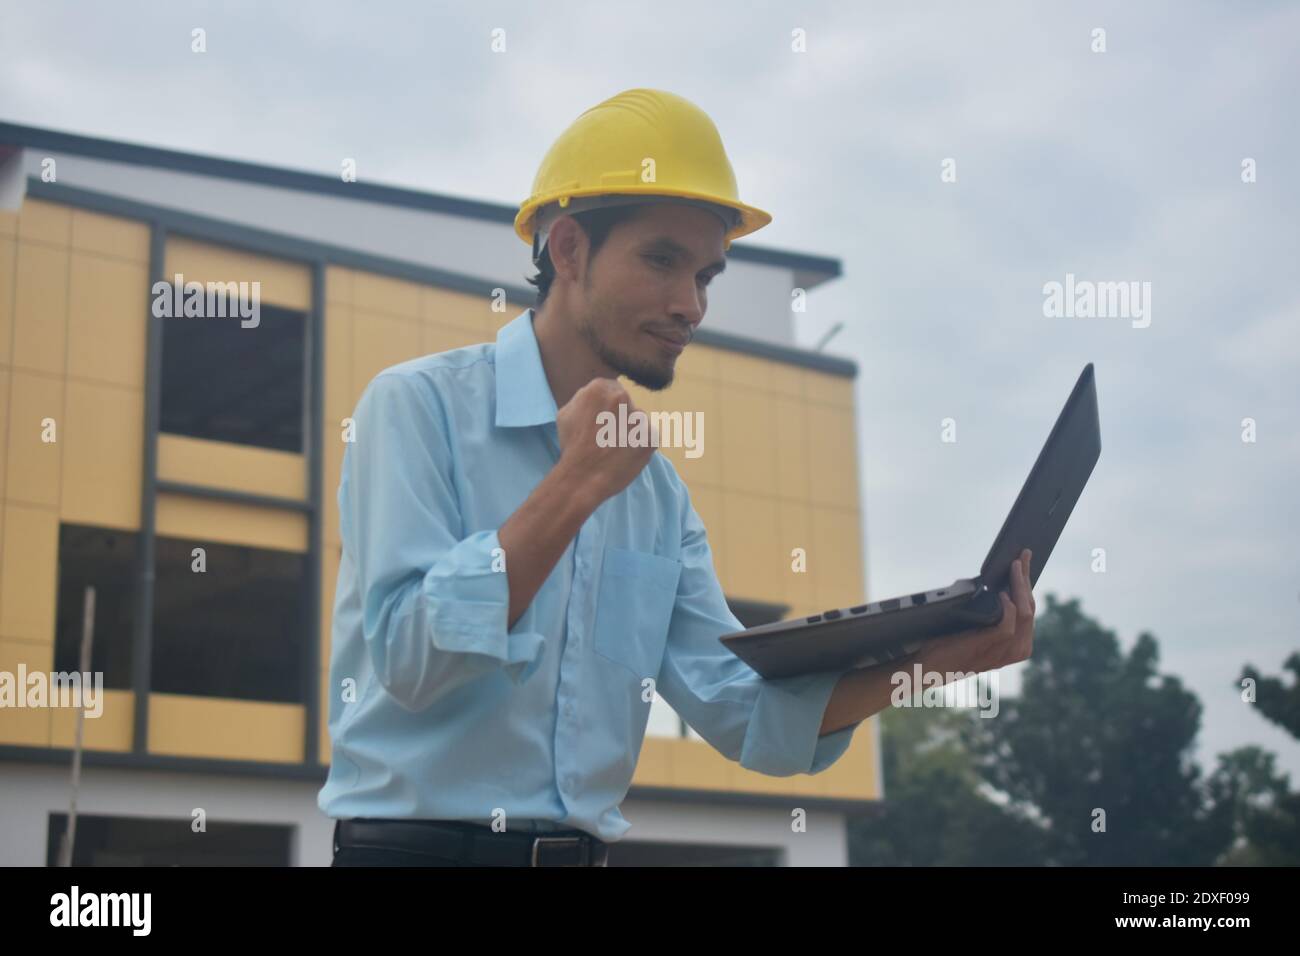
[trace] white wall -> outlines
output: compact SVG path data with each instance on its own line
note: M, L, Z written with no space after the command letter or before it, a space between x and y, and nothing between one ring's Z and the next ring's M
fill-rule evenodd
M294 826L296 832L290 855L295 865L326 866L331 862L333 821L318 811L315 801L320 784L248 777L115 769L83 765L77 814L189 819L195 807L205 809L207 821L255 822ZM0 764L0 866L45 866L49 814L69 811L70 771L66 766L4 762Z
M194 807L204 808L208 820L288 825L296 829L290 856L296 866L329 866L332 856L333 820L321 813L315 804L319 784L278 779L103 768L83 765L78 814L190 819ZM623 804L623 814L633 825L624 839L650 842L769 846L784 849L786 866L842 866L847 864L846 821L842 813L809 808L806 833L792 833L790 807L630 800ZM70 773L65 766L0 762L0 866L45 866L49 815L68 811Z
M623 815L633 825L623 839L636 841L776 847L784 850L786 866L846 866L848 850L847 818L842 812L806 807L806 832L792 832L792 810L798 803L797 798L791 798L791 805L762 806L657 801L628 799L621 807Z

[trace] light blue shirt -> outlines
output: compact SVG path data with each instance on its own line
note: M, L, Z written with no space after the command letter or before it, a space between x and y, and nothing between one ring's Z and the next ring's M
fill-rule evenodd
M429 355L386 368L369 383L354 410L355 441L346 446L338 495L342 549L334 610L328 723L333 759L317 804L328 816L503 821L508 830L578 828L612 843L631 826L619 810L635 769L656 692L712 747L748 769L775 776L820 772L840 758L858 724L818 737L824 711L840 673L832 672L768 681L727 650L718 637L743 627L724 600L704 527L672 462L657 450L628 488L603 502L582 526L514 628L508 628L509 588L497 531L560 459L555 404L543 367L529 309L501 328L496 341Z

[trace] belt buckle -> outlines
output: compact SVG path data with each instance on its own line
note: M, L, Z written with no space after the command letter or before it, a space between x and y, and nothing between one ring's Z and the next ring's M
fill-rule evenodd
M548 865L539 861L539 850L542 844L569 844L582 847L586 838L579 836L567 836L563 837L547 836L538 836L533 839L531 854L531 861L530 865L534 867ZM582 854L582 861L571 865L580 866L589 865L590 855L589 845L586 852Z

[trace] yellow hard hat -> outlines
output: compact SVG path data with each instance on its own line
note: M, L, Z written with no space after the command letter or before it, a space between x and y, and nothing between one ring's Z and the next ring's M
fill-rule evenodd
M702 205L718 213L728 226L723 246L772 222L770 213L740 202L735 177L714 123L701 109L681 96L660 90L638 88L625 91L585 111L557 139L544 156L534 181L532 195L522 204L514 222L516 234L533 248L535 261L538 255L538 237L556 217L594 207L660 200Z

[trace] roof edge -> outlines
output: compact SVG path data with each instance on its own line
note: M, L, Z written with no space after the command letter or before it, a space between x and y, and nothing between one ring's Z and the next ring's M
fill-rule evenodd
M306 192L484 220L513 227L517 207L501 203L466 198L396 186L365 182L346 182L337 177L287 168L231 159L0 121L0 143L46 149L99 159L255 183ZM830 280L843 274L840 259L733 242L729 252L734 259L819 274Z

